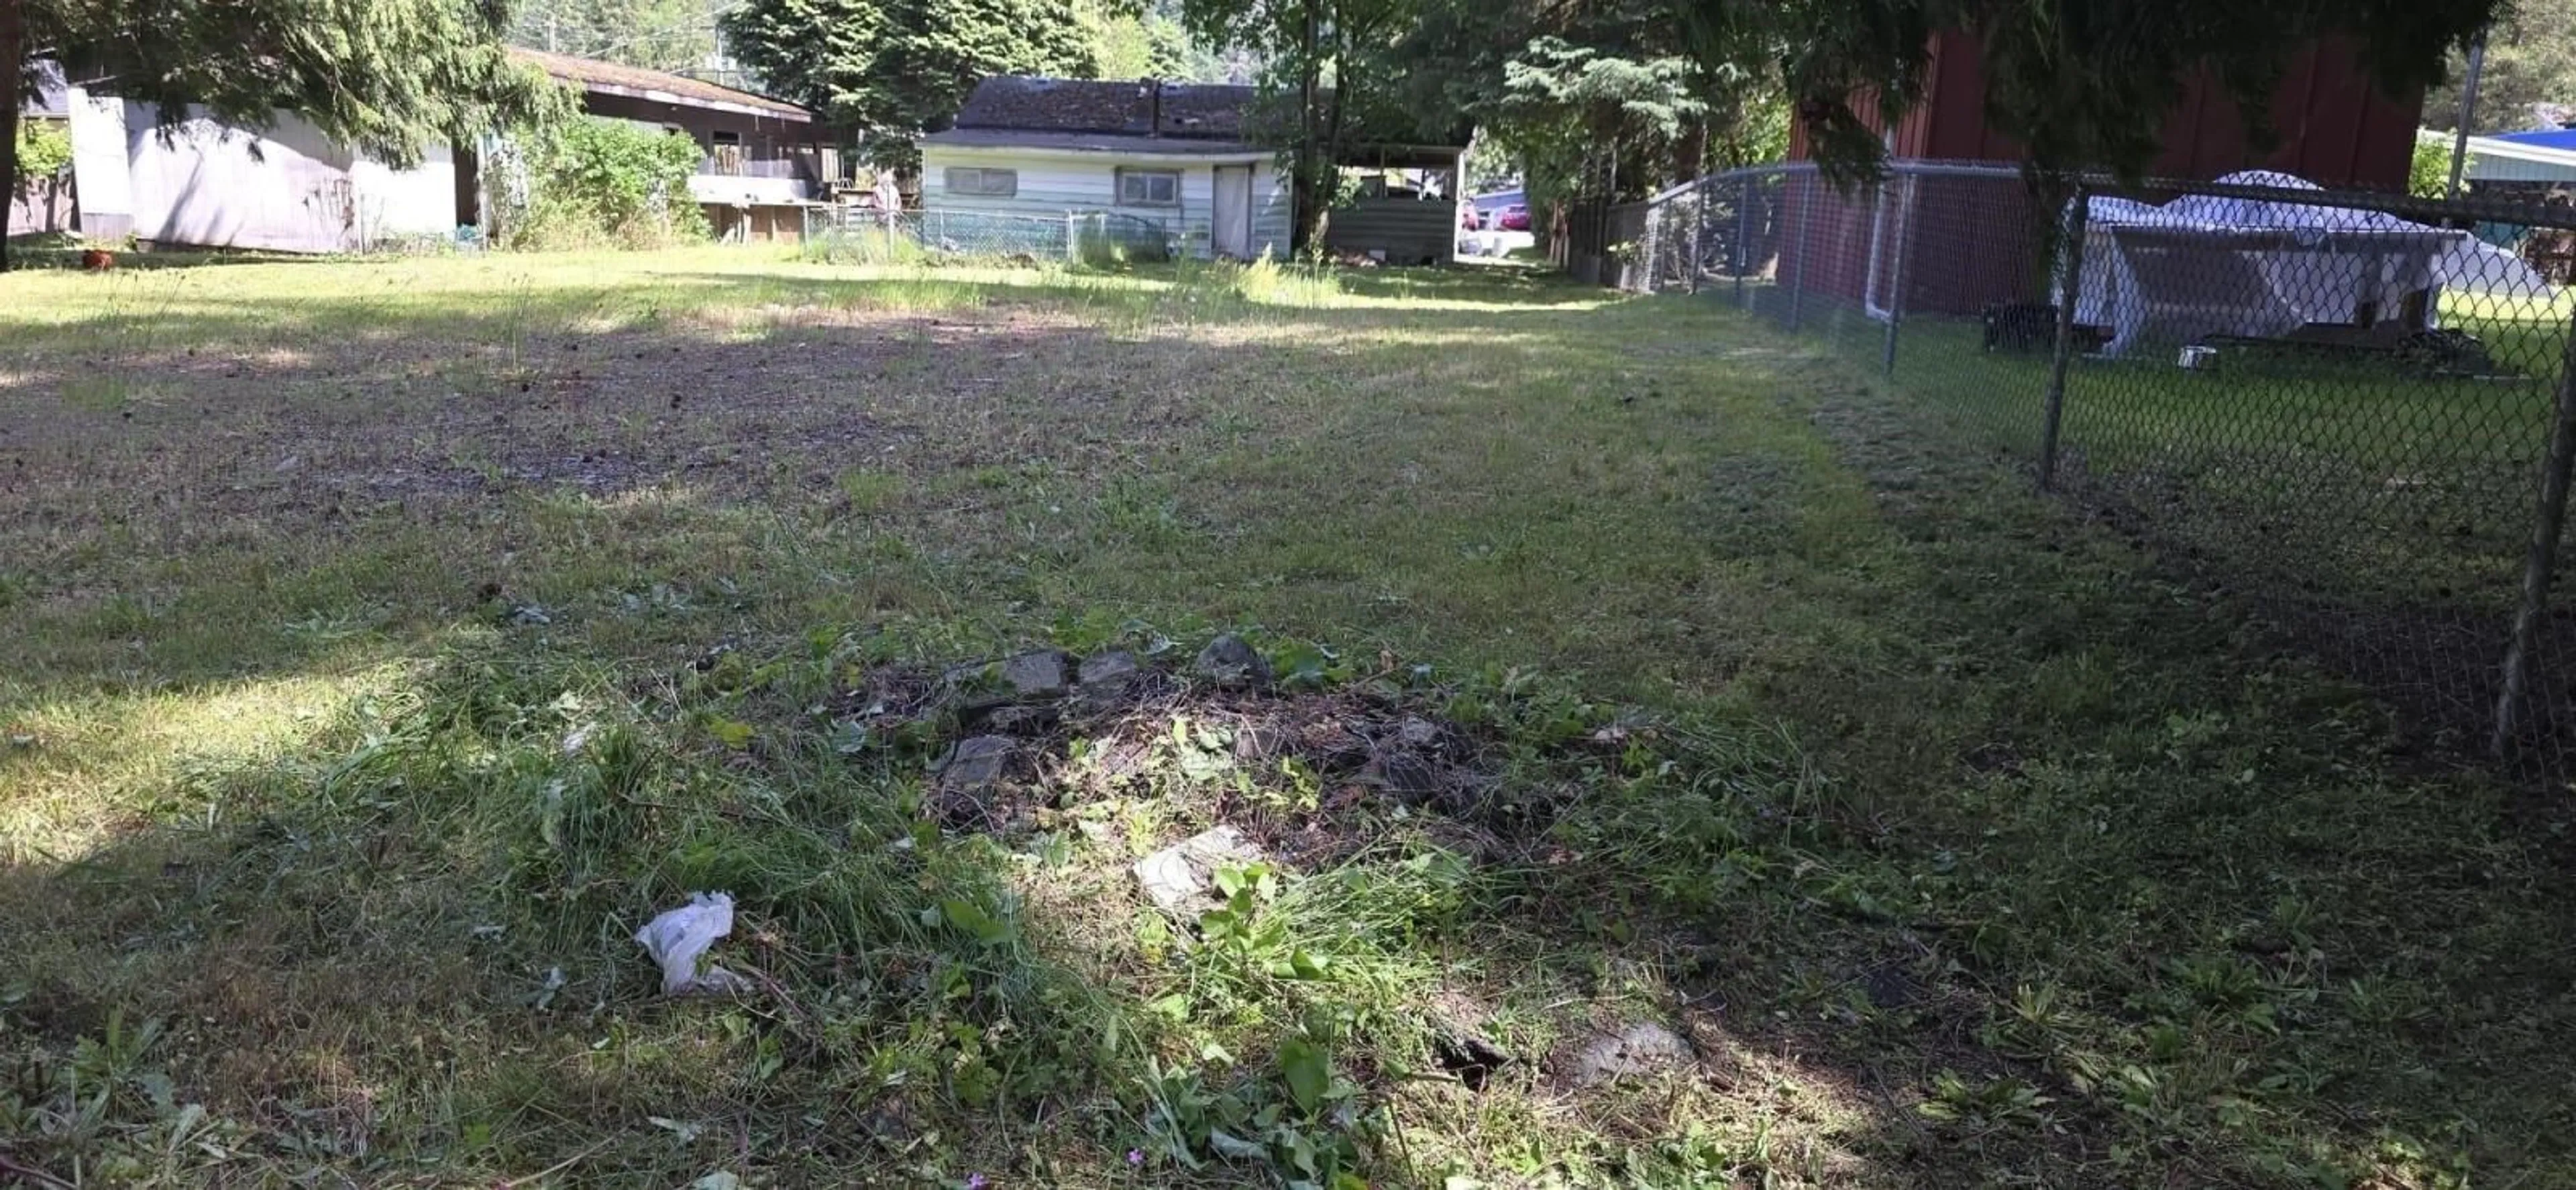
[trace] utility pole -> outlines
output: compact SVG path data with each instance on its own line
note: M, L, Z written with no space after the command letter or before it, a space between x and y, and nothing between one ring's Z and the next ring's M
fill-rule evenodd
M2481 28L2470 45L2458 112L2454 149L2444 196L2446 201L2456 200L2460 194L2467 152L2467 143L2475 115L2487 32Z

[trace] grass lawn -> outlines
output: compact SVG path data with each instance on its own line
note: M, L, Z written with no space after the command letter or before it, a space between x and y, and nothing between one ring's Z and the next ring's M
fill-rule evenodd
M2520 598L2567 331L2568 302L2451 295L2444 297L2441 323L2476 336L2493 366L2481 374L2427 375L2390 360L2226 347L2206 371L2178 368L2170 348L2143 347L2122 358L2078 358L2068 373L2058 483L2088 508L2186 565L2176 567L2243 594L2249 610L2302 648L2396 702L2409 737L2434 750L2483 754L2500 692L2500 667ZM2033 471L2040 453L2050 362L2045 350L1985 350L1977 320L1927 315L1902 324L1893 382L1900 396L2017 470ZM2523 709L2524 764L2538 777L2564 767L2570 701L2561 674L2576 647L2576 616L2546 618L2534 693ZM1802 331L1825 352L1876 374L1883 366L1884 327L1850 306L1809 296ZM1768 287L1753 291L1772 319L1785 318L1784 297Z
M2565 808L2408 767L2381 706L2251 637L2118 538L2028 494L1979 442L1717 303L1627 299L1514 273L1054 272L844 268L712 250L658 255L270 264L0 278L0 1173L32 1184L1165 1186L2551 1186L2576 1184L2576 916ZM965 727L936 675L1036 646L1179 659L1227 630L1259 642L1285 677L1276 697L1181 686L1044 733L1013 811L960 820L928 766ZM730 891L739 912L710 958L755 985L736 998L667 1000L634 931L697 890ZM1220 822L1243 827L1272 859L1223 869L1224 902L1193 922L1151 908L1129 872L1142 856ZM1376 732L1366 766L1257 740L1288 721ZM1456 780L1432 798L1407 796L1383 750L1420 728Z
M2469 297L2446 302L2443 324L2476 335L2493 359L2493 375L2409 375L2393 361L2225 351L2208 371L2181 370L2168 349L2146 346L2123 358L2081 358L2069 372L2062 441L2068 483L2116 490L2200 549L2269 581L2331 588L2354 603L2467 602L2507 612L2516 605L2566 337L2567 306ZM2027 466L2038 458L2049 363L2047 352L1986 351L1975 319L1924 317L1902 327L1896 380L1904 390L1974 428ZM1841 355L1873 370L1880 365L1883 327L1849 308L1818 301L1809 322Z

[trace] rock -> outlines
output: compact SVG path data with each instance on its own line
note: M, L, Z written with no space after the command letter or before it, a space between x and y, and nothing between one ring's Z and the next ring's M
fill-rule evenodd
M1087 688L1113 689L1124 686L1141 672L1141 664L1133 654L1122 650L1111 650L1085 659L1079 664L1077 677L1079 684Z
M1015 699L1048 699L1062 696L1070 689L1069 659L1062 653L1048 649L1012 655L997 662L952 666L943 675L946 687L963 696L962 700L969 709Z
M1374 756L1363 769L1362 780L1375 785L1403 802L1415 804L1431 800L1439 795L1444 787L1443 775L1436 766L1418 756L1403 751L1387 751Z
M1688 1060L1692 1052L1687 1042L1668 1027L1651 1021L1636 1021L1615 1030L1598 1034L1583 1044L1570 1058L1564 1075L1577 1087L1589 1088L1666 1069Z
M1041 650L1016 655L1002 661L1002 679L1020 698L1055 698L1067 693L1070 688L1068 656L1055 650Z
M993 805L1019 749L1017 742L1005 736L985 735L958 740L934 766L936 777L929 801L938 819L945 825L958 829L993 824Z
M1212 874L1222 865L1258 862L1262 857L1260 851L1231 826L1218 826L1144 858L1133 869L1147 898L1166 912L1190 920L1220 904L1212 883Z
M1013 739L997 735L983 735L957 741L935 765L938 785L945 790L963 792L988 790L1001 783L1019 746Z
M1273 682L1273 673L1266 659L1251 645L1236 635L1226 634L1215 638L1197 656L1193 664L1194 674L1221 687L1259 689L1268 687Z

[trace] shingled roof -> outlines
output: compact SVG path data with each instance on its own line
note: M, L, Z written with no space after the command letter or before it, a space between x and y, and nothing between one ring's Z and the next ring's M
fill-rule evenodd
M955 120L956 129L1105 134L1240 142L1245 138L1246 110L1259 95L1256 87L1239 85L1076 80L1021 76L992 76L980 82Z
M739 111L794 121L812 122L813 112L801 106L750 92L680 75L513 46L511 55L556 79L595 92L656 100L690 106Z

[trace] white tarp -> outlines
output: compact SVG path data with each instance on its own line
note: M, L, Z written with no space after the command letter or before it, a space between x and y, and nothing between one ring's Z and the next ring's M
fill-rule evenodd
M2517 258L2462 231L2426 226L2379 211L2191 194L2160 206L2112 197L2091 198L2074 319L2112 332L2102 353L2116 356L2148 344L2186 343L2209 335L2279 336L2311 323L2351 324L2366 309L2379 321L2397 320L2411 295L2447 288L2514 293L2549 293L2545 281ZM2321 189L2292 175L2250 170L2217 179L2220 184L2300 190Z

